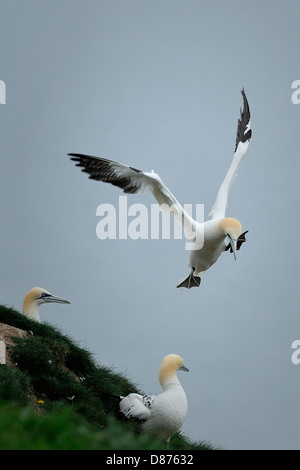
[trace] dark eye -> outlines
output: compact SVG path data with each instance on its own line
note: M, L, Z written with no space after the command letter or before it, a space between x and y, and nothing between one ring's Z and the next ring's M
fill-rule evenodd
M49 294L48 294L44 292L43 292L40 297L41 298L49 297Z

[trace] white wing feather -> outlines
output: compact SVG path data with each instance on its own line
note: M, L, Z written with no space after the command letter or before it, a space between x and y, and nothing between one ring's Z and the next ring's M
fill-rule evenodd
M144 421L150 418L151 412L150 407L153 399L149 396L145 397L136 393L132 393L127 396L122 398L119 405L121 411L127 419L134 419L140 421Z
M69 154L72 160L76 162L76 166L82 167L82 171L90 174L89 178L100 181L110 183L123 189L124 192L133 194L139 191L150 191L153 195L163 210L168 213L173 215L182 225L189 235L194 226L194 222L191 216L187 213L161 179L155 172L143 172L127 165L106 159L97 157L80 154L73 154Z
M103 158L74 153L70 153L71 159L76 162L76 166L81 167L83 172L89 173L89 178L100 181L110 183L123 189L124 193L135 193L139 191L150 191L164 211L170 214L172 213L182 225L188 238L195 232L195 222L192 218L183 208L171 192L156 173L152 172L143 172L130 166ZM210 214L212 218L220 218L225 216L229 190L236 176L239 167L246 153L251 138L250 119L250 112L248 102L244 90L242 90L244 104L244 108L238 121L237 135L234 156L231 165L223 182L219 190L217 197Z
M242 92L244 103L244 108L241 112L241 116L238 122L235 151L233 159L229 169L219 189L216 200L209 215L214 219L226 217L225 216L228 199L228 195L232 184L236 177L240 165L247 151L250 141L252 133L251 126L249 105L244 90Z

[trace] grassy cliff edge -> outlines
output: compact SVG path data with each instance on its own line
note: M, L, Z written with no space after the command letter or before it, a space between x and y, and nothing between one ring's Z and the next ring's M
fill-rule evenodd
M94 449L117 450L156 450L165 449L165 445L152 436L139 433L136 423L122 421L118 408L118 402L114 396L127 394L133 391L143 393L123 375L114 371L112 367L96 364L90 352L80 347L70 338L51 325L33 321L11 308L0 306L0 339L6 333L7 355L7 363L0 365L0 450L52 449L69 450L75 449L88 450ZM171 438L170 449L179 450L212 450L213 446L204 442L192 442L179 432ZM7 325L22 330L22 334L8 336Z

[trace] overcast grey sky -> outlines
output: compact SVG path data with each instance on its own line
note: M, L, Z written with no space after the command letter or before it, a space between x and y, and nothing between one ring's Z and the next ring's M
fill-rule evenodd
M178 373L188 398L189 413L182 431L192 440L206 440L225 449L300 449L299 421L300 365L291 364L292 342L300 337L299 296L299 251L296 244L299 227L299 138L300 106L292 102L292 82L299 79L299 2L291 0L247 1L155 0L62 0L0 0L0 79L6 83L6 105L0 105L1 160L0 189L1 302L21 311L23 297L32 286L41 286L71 301L71 305L45 305L40 308L41 319L57 326L94 354L96 360L123 373L147 393L159 393L158 370L162 357L169 353L180 353L191 373ZM206 219L233 156L237 121L242 104L241 87L245 87L251 110L253 138L230 193L227 215L238 218L249 233L236 261L227 251L203 277L200 289L178 290L175 285L190 272L184 240L98 240L96 209L102 203L118 204L121 189L90 180L66 157L69 151L107 157L147 171L155 170L181 203L205 204ZM155 203L150 194L139 194L128 197L128 203Z

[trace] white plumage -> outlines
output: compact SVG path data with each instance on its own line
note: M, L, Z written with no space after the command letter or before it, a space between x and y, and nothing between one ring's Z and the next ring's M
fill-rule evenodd
M159 372L159 379L163 392L158 395L141 395L136 393L132 393L125 397L120 397L120 411L126 418L140 421L142 430L146 432L150 432L162 439L168 442L173 434L179 430L187 416L188 406L185 392L178 379L177 374L178 370L188 371L187 367L185 366L181 357L175 354L169 354L162 360Z
M211 267L217 260L223 251L230 249L236 260L236 252L246 240L245 236L246 232L242 233L242 225L238 220L231 217L225 217L229 191L248 148L252 133L250 126L250 114L249 105L244 90L242 90L243 102L244 106L238 121L235 150L233 160L222 184L218 192L217 197L210 214L213 219L202 223L196 222L186 211L156 173L152 172L143 172L130 166L103 158L96 157L74 153L69 154L79 167L85 172L89 174L89 178L109 183L122 188L124 192L133 194L139 191L150 191L164 210L173 215L182 224L186 237L190 241L193 235L200 242L191 246L189 265L191 269L190 275L176 287L190 288L201 284L199 275ZM226 244L226 237L230 239Z

